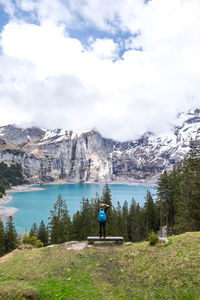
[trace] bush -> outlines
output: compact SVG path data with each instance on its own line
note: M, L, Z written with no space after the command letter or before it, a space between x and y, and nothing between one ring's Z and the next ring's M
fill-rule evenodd
M156 233L152 231L149 235L148 238L149 244L152 246L157 244L159 240L158 236L156 235L158 234L154 234Z
M24 245L25 244L29 244L37 248L43 247L45 245L38 239L36 238L38 237L32 236L28 236L26 233L23 240Z
M44 247L44 243L42 242L38 239L37 238L36 245L35 243L36 248Z

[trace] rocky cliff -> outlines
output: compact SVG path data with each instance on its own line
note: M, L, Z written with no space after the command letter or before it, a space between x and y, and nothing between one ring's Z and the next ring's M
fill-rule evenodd
M24 129L13 125L9 125L0 127L0 160L9 163L16 162L20 162L23 168L24 174L31 183L48 182L61 180L64 182L96 182L105 181L109 182L113 181L120 182L149 182L155 179L166 168L170 169L188 153L190 139L200 142L200 110L196 109L179 115L172 125L170 131L159 136L157 136L152 133L145 133L140 139L126 142L119 142L109 139L105 139L97 132L93 131L82 133L73 133L72 131L59 129L53 130L46 130L34 127Z

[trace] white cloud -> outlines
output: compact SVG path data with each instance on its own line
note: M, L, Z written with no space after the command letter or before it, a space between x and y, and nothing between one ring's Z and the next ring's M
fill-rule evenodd
M2 34L2 40L1 45L4 53L9 56L27 60L34 64L39 78L44 78L48 76L66 73L72 73L74 66L77 62L77 59L81 53L82 49L81 43L75 39L65 37L63 26L57 26L52 23L43 23L41 26L32 24L26 24L13 22L7 25L6 25Z
M13 16L15 12L15 7L12 1L13 0L0 0L0 6L1 4L4 10L8 15Z
M115 42L111 39L106 39L108 38L102 39L97 38L91 45L92 51L94 54L96 56L101 59L110 59L117 58L118 56L118 44L114 43Z
M67 7L67 6L64 1L55 0L51 1L47 0L17 0L17 4L18 8L26 12L33 12L36 16L39 21L42 22L48 21L56 23L62 23L60 22L67 24L72 21L72 16Z
M21 20L12 19L4 28L1 35L2 54L0 58L0 107L2 114L1 123L12 122L30 122L43 127L58 127L87 130L93 128L99 130L104 136L122 140L135 138L149 130L158 132L166 129L178 110L183 110L191 106L198 105L200 94L199 78L200 62L200 4L198 0L152 0L145 6L142 0L90 1L68 1L68 8L65 2L56 0L53 5L47 0L37 1L25 1L19 0L17 5L29 12L36 12L40 20L40 25L26 23ZM66 31L65 25L76 19L78 13L85 19L86 26L93 24L99 28L113 32L127 29L132 33L140 31L140 35L127 41L129 47L120 60L119 53L119 47L113 39L104 38L90 39L90 45L86 50L78 39L70 38ZM136 51L137 47L142 47L144 51Z
M128 29L134 32L138 30L137 24L134 23L137 18L137 16L144 7L144 0L114 0L116 1L110 0L94 0L96 1L90 0L70 0L70 6L71 10L76 12L80 14L88 23L101 29L107 31L114 32L119 29L126 30Z

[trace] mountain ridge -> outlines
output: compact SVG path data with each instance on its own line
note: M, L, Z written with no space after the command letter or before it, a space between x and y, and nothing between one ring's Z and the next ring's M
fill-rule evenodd
M21 128L14 125L0 126L0 160L9 164L13 162L21 162L24 174L31 183L36 183L51 182L59 180L66 182L115 182L144 183L155 182L157 177L161 174L164 169L172 169L174 165L183 159L188 152L191 139L200 144L200 109L194 109L185 113L181 113L173 123L170 131L157 135L151 132L144 133L140 138L131 141L121 142L102 137L101 134L94 130L83 132L74 132L70 130L59 129L49 130L36 127L26 128Z

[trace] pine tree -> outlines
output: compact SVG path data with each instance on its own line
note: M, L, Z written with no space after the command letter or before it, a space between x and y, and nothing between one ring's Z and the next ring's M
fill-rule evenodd
M143 210L140 206L138 202L137 205L134 199L132 199L132 202L129 209L128 216L127 228L128 234L128 240L132 241L133 242L137 242L141 241L145 239L145 233L146 235L145 227L144 214Z
M38 239L45 245L43 246L47 246L48 244L48 228L46 228L46 227L43 220L42 220L39 227L38 234Z
M121 236L124 231L123 224L124 226L123 222L122 209L120 204L118 200L117 204L117 208L114 211L114 215L115 233L117 236Z
M106 205L112 206L112 200L111 191L108 185L109 184L105 184L104 189L103 187L102 198L103 203L108 204Z
M129 240L128 239L128 205L127 201L125 201L122 208L122 222L123 224L122 231L121 235L123 236L125 241Z
M36 223L34 222L32 226L30 231L29 236L33 236L37 237L38 235L38 228Z
M199 145L195 142L191 141L190 145L190 149L188 161L188 165L190 176L190 183L188 187L190 190L190 195L188 211L189 211L189 217L192 222L191 227L192 230L200 230L200 150ZM191 179L192 176L192 181Z
M166 171L164 171L164 172L160 177L158 181L157 192L158 200L157 202L160 214L160 227L162 228L163 224L167 226L167 232L169 232L169 219L172 213L171 213L173 210L173 195L170 178L170 174Z
M139 204L140 203L137 203L135 211L135 234L134 241L138 242L144 240L145 238L146 233L144 221L144 214L142 209Z
M61 225L60 227L60 221L58 216L55 215L51 217L51 222L49 223L50 233L50 240L51 244L58 244L62 242L60 229Z
M98 216L99 202L99 197L96 196L95 198L90 200L83 198L81 204L81 209L74 214L72 223L71 238L72 239L80 240L84 240L90 235L97 235L98 233Z
M3 256L5 253L5 234L3 222L2 222L0 218L0 256Z
M81 235L80 231L81 227L81 215L80 211L77 211L73 216L72 225L70 239L72 240L76 240L80 241L81 239Z
M154 202L150 191L147 191L146 200L144 204L144 214L146 230L146 238L148 238L149 233L153 231L156 232L158 228L158 217L157 210L156 206Z
M63 213L61 220L61 227L62 237L61 239L63 242L68 241L70 240L71 232L71 221L68 210L67 209L67 205Z
M91 235L94 236L95 236L99 234L99 230L98 213L99 209L100 199L98 196L97 194L95 198L91 200L91 213L92 217L91 222L91 228L92 226Z
M178 204L176 223L175 228L177 233L181 233L187 231L191 231L200 230L200 187L200 151L199 147L191 140L190 146L190 150L187 158L183 162L181 167L180 186L180 198Z
M61 195L59 194L56 202L53 207L53 210L50 211L50 220L49 224L50 230L51 243L62 243L67 241L70 237L71 222L67 208L67 205L65 200L63 200Z
M103 187L102 199L102 203L109 205L109 207L106 213L107 217L106 226L106 232L107 236L111 235L111 236L115 234L114 222L113 215L112 198L110 189L108 185L109 184L105 184L104 189Z
M191 231L200 230L200 169L200 150L199 145L195 142L191 141L190 146L190 150L186 158L175 167L172 171L168 172L164 172L160 177L157 188L158 192L158 198L157 207L159 208L160 214L161 225L168 224L168 232L169 230L173 233L177 234L182 233L187 231Z
M17 245L17 233L15 227L13 223L13 218L10 216L7 221L5 231L5 244L6 252L9 252L15 249L16 249Z
M80 220L81 224L80 231L80 238L81 240L85 240L87 237L87 236L91 235L93 229L92 227L93 217L92 212L92 208L90 203L88 199L83 198L81 204L81 212L80 210L81 215L81 219Z
M128 239L130 241L134 241L135 239L135 235L136 219L136 203L134 199L133 198L129 209L128 216L127 225L127 229Z

